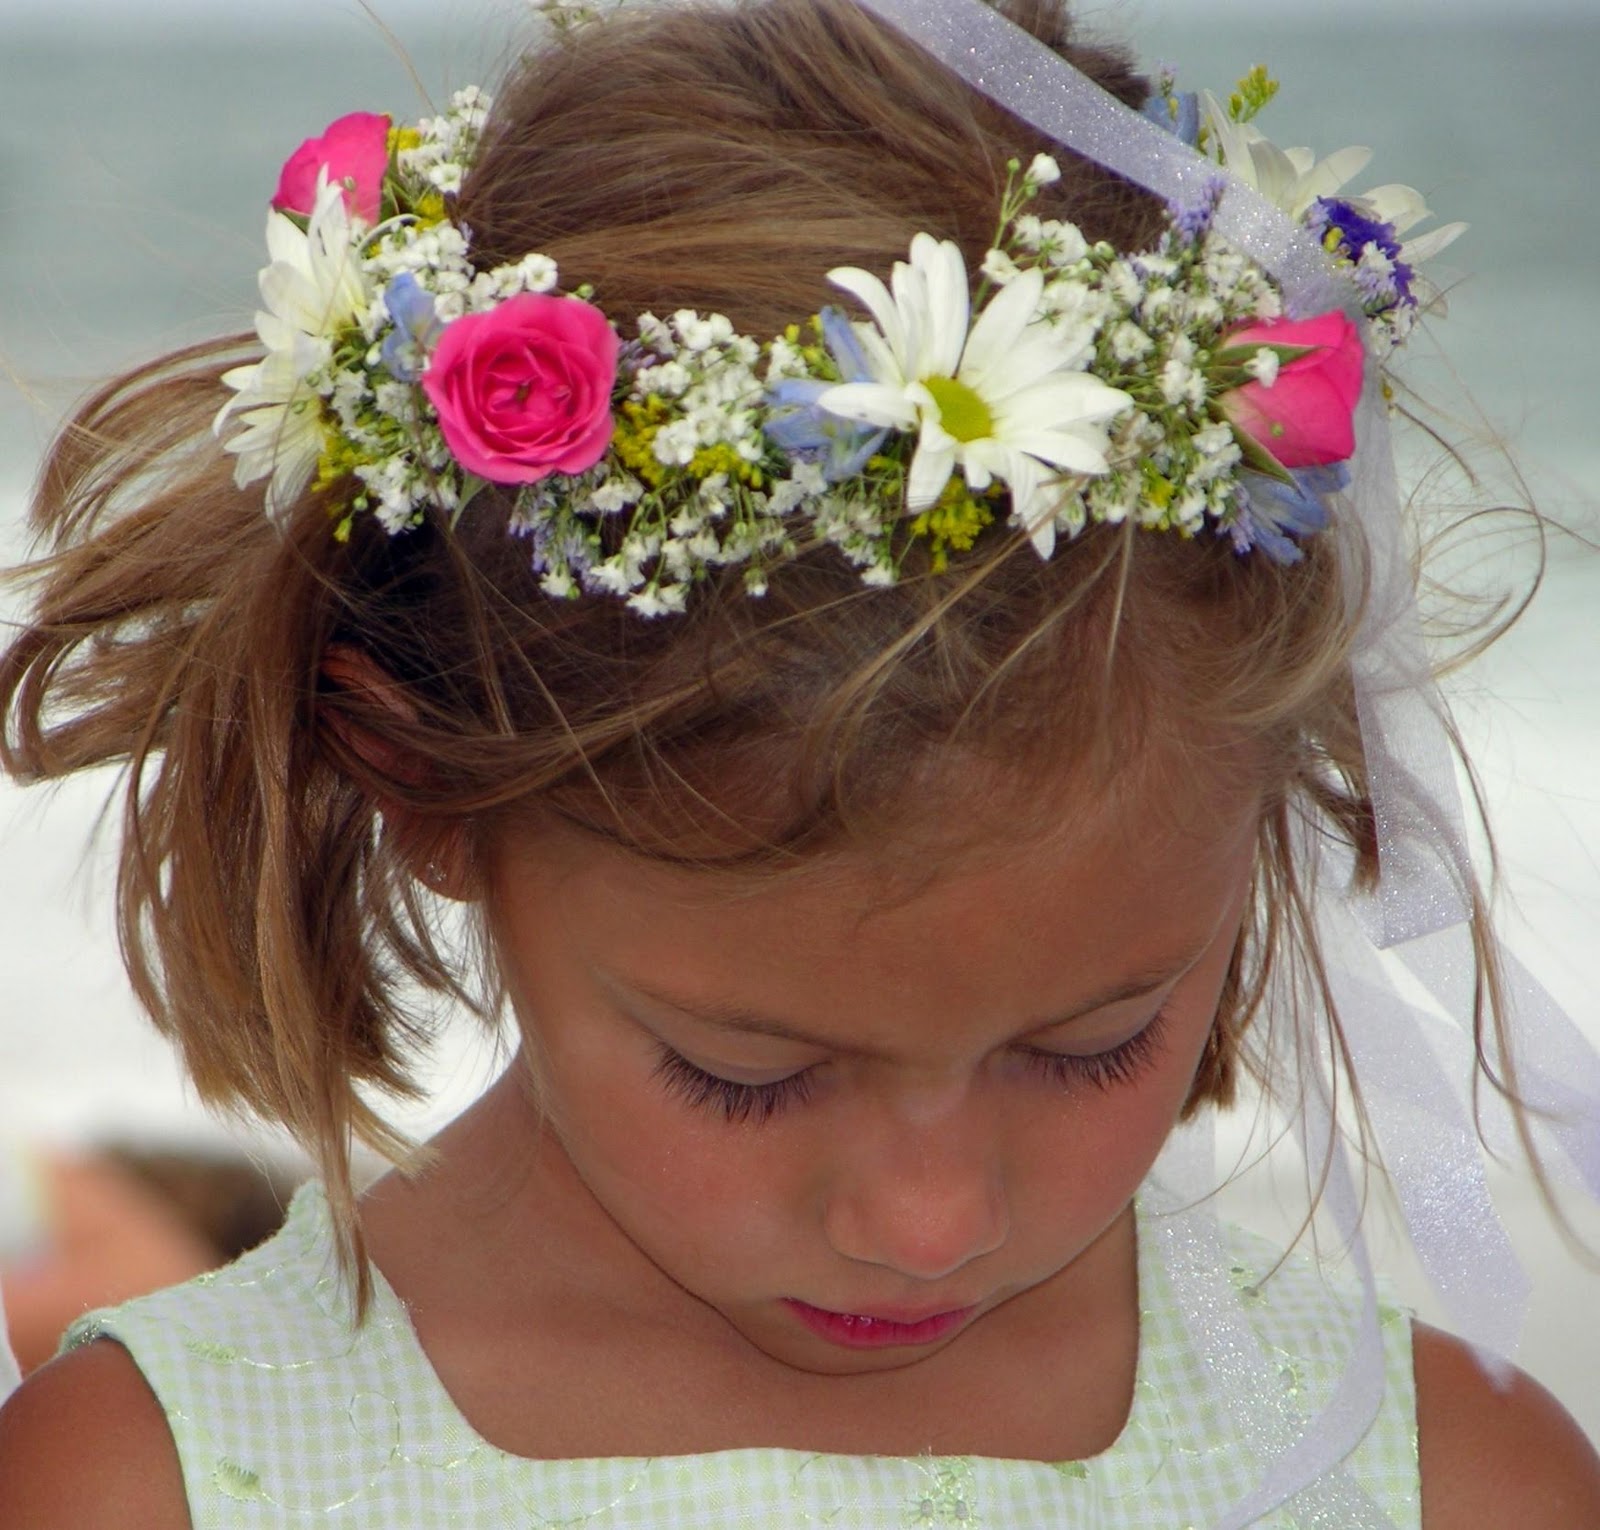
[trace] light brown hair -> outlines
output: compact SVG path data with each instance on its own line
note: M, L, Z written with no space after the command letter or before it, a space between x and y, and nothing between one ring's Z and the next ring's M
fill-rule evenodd
M1316 965L1315 938L1292 847L1298 817L1351 845L1359 881L1378 873L1348 662L1366 576L1354 527L1311 539L1298 566L1236 555L1226 541L1095 527L1042 562L1024 538L997 528L944 574L911 560L899 587L868 590L832 547L803 548L756 601L733 572L695 589L687 616L648 623L607 597L557 602L541 594L503 496L484 494L453 531L441 517L394 539L366 517L345 543L335 535L348 487L309 492L277 527L210 436L225 368L252 354L245 337L182 352L112 383L84 404L47 459L32 515L46 543L33 617L0 662L4 766L23 779L52 778L107 761L128 766L119 890L122 947L138 997L181 1051L203 1099L286 1123L317 1158L355 1259L350 1140L403 1151L357 1088L404 1093L427 1026L408 985L492 1007L441 942L416 876L433 845L460 834L480 851L536 805L650 855L776 874L824 850L894 834L912 773L956 748L1001 763L1018 782L1077 771L1087 790L1107 790L1156 732L1206 751L1248 737L1263 802L1255 894L1190 1106L1229 1099L1248 1027L1277 963ZM886 272L920 229L957 241L973 268L993 238L1007 161L1051 146L846 0L757 0L732 6L641 8L583 28L527 57L505 83L458 209L483 267L542 250L628 334L640 311L717 310L748 334L774 335L831 299L824 273L843 263ZM1065 174L1038 207L1128 251L1149 246L1162 227L1159 202L1099 167L1058 150ZM1148 88L1119 53L1079 44L1060 0L1003 0L999 7L1134 107ZM328 655L345 651L395 681L403 707L329 676ZM735 790L762 781L760 816Z

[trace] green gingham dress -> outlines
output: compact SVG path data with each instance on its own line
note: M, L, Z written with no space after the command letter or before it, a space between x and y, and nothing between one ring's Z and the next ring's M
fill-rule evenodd
M315 1184L299 1191L281 1233L224 1271L85 1318L72 1327L67 1347L109 1337L128 1349L167 1413L182 1464L194 1530L541 1530L557 1526L613 1530L885 1530L889 1527L954 1526L1025 1530L1049 1526L1209 1530L1262 1476L1248 1445L1208 1397L1202 1358L1186 1340L1155 1241L1140 1217L1141 1342L1132 1412L1115 1445L1080 1463L987 1458L845 1456L779 1448L744 1448L690 1456L533 1460L509 1455L484 1441L458 1412L421 1350L403 1304L376 1272L374 1312L365 1327L353 1331L333 1260L332 1228L324 1195ZM1283 1389L1306 1417L1326 1399L1349 1353L1350 1298L1333 1291L1307 1261L1278 1264L1272 1250L1241 1238L1232 1279ZM1419 1530L1420 1502L1409 1318L1397 1308L1383 1308L1382 1327L1387 1389L1380 1413L1341 1471L1401 1530ZM1258 1524L1305 1529L1292 1501Z

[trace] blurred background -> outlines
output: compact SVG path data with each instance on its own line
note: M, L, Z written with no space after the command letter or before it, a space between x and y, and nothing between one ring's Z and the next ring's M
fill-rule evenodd
M189 341L249 327L267 201L287 153L337 115L363 108L412 118L460 84L490 80L530 25L521 0L376 0L373 15L353 0L4 0L0 22L0 565L23 556L25 495L54 422L98 376ZM1600 136L1590 102L1600 59L1600 7L1591 0L1526 0L1516 9L1464 0L1131 0L1081 8L1093 33L1129 40L1147 65L1174 64L1184 86L1224 92L1252 63L1266 62L1285 87L1261 125L1281 145L1373 145L1378 155L1354 190L1398 179L1419 187L1443 220L1466 219L1473 228L1445 257L1451 316L1439 329L1451 363L1422 355L1412 376L1451 410L1451 434L1507 445L1537 504L1584 536L1596 532L1600 453L1593 366L1600 349L1600 213L1592 177ZM93 836L112 778L27 793L0 782L0 1144L0 1221L30 1229L12 1252L15 1289L61 1237L65 1184L85 1161L107 1169L117 1194L195 1201L149 1173L147 1160L244 1152L293 1167L270 1133L209 1119L188 1095L168 1051L138 1015L121 973L109 908L109 835ZM1600 794L1591 765L1600 731L1600 561L1576 541L1558 540L1534 611L1451 691L1495 814L1505 866L1505 919L1514 942L1593 1037L1600 1039L1593 955L1600 904ZM1600 1438L1600 1277L1551 1231L1521 1183L1507 1181L1503 1202L1537 1286L1524 1360ZM397 1114L405 1129L426 1134L471 1100L497 1067L492 1040L447 1027L431 1069L428 1104ZM1522 491L1504 460L1485 450L1483 496ZM1411 1271L1395 1266L1405 1294L1436 1311Z

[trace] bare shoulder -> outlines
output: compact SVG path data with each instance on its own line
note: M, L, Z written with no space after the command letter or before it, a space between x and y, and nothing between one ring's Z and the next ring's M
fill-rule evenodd
M1520 1530L1591 1530L1600 1525L1600 1457L1566 1410L1546 1389L1520 1371L1513 1370L1504 1385L1497 1384L1467 1343L1421 1323L1414 1325L1414 1364L1417 1388L1424 1530L1478 1530L1485 1525L1515 1525Z
M103 1339L60 1358L34 1373L0 1410L0 1525L50 1530L191 1530L178 1455L164 1413L129 1354L118 1344Z

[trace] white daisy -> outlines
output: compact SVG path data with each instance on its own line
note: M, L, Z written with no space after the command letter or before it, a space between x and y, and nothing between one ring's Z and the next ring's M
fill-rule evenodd
M1373 154L1369 148L1351 146L1318 160L1310 148L1279 148L1251 124L1233 122L1214 94L1202 94L1202 112L1212 143L1229 171L1262 193L1270 202L1300 222L1317 199L1340 196L1359 207L1366 216L1391 225L1399 236L1432 215L1420 193L1408 186L1390 183L1359 194L1344 193L1343 188L1366 168ZM1457 222L1442 226L1403 244L1401 259L1413 266L1440 253L1466 230L1467 224Z
M876 324L855 323L870 380L833 386L819 396L816 407L844 419L920 435L907 480L907 511L914 514L933 506L958 466L970 488L980 492L998 478L1010 488L1013 522L1027 529L1042 557L1054 551L1056 506L1050 483L1061 473L1095 476L1108 471L1106 423L1131 406L1131 397L1081 370L1082 353L1037 319L1044 279L1036 268L1021 273L994 296L969 332L971 303L968 273L958 246L921 232L912 242L910 264L895 263L892 294L875 275L850 266L829 272L830 282L855 296L870 311Z
M306 230L276 210L267 217L267 242L271 263L260 273L259 284L265 308L256 315L256 331L267 352L260 362L228 371L222 381L237 394L219 413L215 428L220 435L235 419L244 427L223 444L237 456L235 482L242 487L270 476L266 499L269 514L285 512L307 485L323 449L322 405L312 380L332 361L332 337L357 323L374 299L356 253L355 238L341 187L327 184L324 174Z

